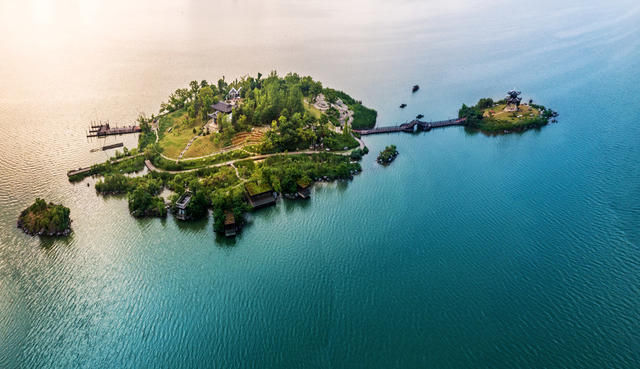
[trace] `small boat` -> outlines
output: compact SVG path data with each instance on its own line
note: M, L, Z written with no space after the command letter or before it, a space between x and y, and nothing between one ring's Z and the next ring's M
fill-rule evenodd
M420 87L418 86L420 85L414 85L412 89L413 94L414 93L418 91Z
M416 119L421 119L425 116L422 114L420 114L416 116Z
M407 105L408 104L402 103L400 106L400 108L405 108Z

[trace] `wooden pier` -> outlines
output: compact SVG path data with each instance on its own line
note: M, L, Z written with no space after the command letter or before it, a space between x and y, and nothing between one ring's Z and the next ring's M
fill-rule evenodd
M126 134L142 132L140 126L131 126L115 127L111 127L109 123L102 123L98 124L91 124L90 128L87 134L87 137L103 137L113 135L119 135Z
M353 132L359 133L361 135L366 135L387 133L400 132L414 132L417 126L419 130L427 131L433 128L437 128L441 127L463 125L466 120L465 118L457 119L458 118L441 121L427 122L419 120L414 120L408 123L401 124L397 126L378 127L373 129L359 130L354 129Z

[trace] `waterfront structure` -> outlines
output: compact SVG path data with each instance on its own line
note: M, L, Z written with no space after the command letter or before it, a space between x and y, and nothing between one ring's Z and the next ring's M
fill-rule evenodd
M224 228L225 236L228 237L235 237L237 232L237 227L234 214L230 211L226 211L225 214L225 221Z
M111 127L109 123L101 124L92 124L86 136L89 137L104 137L112 135L120 135L124 134L137 133L141 132L141 127L137 126Z
M297 192L298 196L304 199L306 199L310 198L310 194L311 186L313 182L309 181L305 181L301 179L297 181Z
M178 200L176 203L176 218L182 220L187 220L188 218L187 210L186 210L189 203L191 201L192 195L189 191L186 191Z
M270 206L276 204L277 193L270 186L262 185L258 185L254 183L245 183L245 192L247 200L252 208L256 209Z

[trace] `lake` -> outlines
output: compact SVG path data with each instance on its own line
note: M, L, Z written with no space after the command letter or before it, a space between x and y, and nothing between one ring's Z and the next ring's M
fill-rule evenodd
M0 368L638 368L640 352L640 10L636 1L548 1L517 3L502 1L284 1L110 1L34 1L0 3L0 82ZM105 120L122 125L131 123L140 112L155 113L170 93L194 80L232 79L273 70L311 75L327 86L343 90L379 111L378 125L400 124L422 113L428 121L455 117L462 103L472 104L484 96L501 98L512 88L560 113L559 123L523 133L491 137L454 126L417 134L402 133L364 137L371 152L362 162L363 172L351 181L316 185L308 202L286 201L249 215L249 224L235 241L215 237L211 219L185 224L172 218L136 220L128 214L126 198L96 196L93 178L71 185L65 171L106 160L114 152L89 152L108 142L136 146L135 135L88 140L85 135L91 120ZM16 229L16 216L38 196L70 206L74 233L66 239L32 238ZM401 154L388 168L375 163L376 153L394 143ZM422 86L417 94L410 93L413 84Z

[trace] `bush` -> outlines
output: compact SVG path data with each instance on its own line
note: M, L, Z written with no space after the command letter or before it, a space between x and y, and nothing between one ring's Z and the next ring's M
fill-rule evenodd
M377 118L377 111L366 107L361 104L356 104L354 105L350 105L350 107L354 112L352 127L355 129L367 129L372 128L375 126Z

